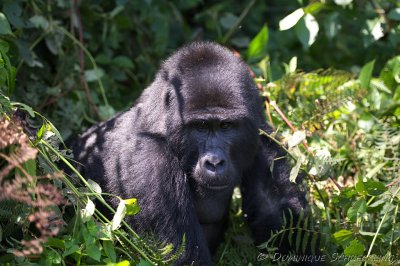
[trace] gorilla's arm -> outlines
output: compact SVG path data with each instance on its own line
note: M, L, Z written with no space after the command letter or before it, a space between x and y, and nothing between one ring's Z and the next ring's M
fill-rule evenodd
M169 149L162 141L158 141L148 135L141 140L146 151L135 155L136 164L135 169L140 169L140 172L135 173L136 176L146 177L146 180L141 179L139 184L133 184L132 175L128 173L121 176L122 181L132 194L132 187L135 186L136 195L130 195L140 198L139 205L142 206L141 212L134 218L136 226L140 231L145 232L153 231L155 236L160 240L166 243L172 243L176 247L182 244L182 240L184 233L186 237L186 251L180 259L178 264L191 264L193 260L202 265L207 265L211 263L211 256L208 249L205 237L195 212L191 193L186 175L182 171L178 159L171 153Z
M190 264L193 260L202 265L211 265L211 256L207 246L205 237L194 210L192 196L187 178L183 171L177 158L170 150L164 138L160 135L149 133L141 133L133 128L135 117L134 112L130 111L114 118L89 131L82 136L79 145L82 150L76 149L75 157L85 166L84 173L86 178L90 178L100 183L105 191L109 191L126 199L134 197L138 199L141 210L137 215L127 217L130 224L140 233L153 233L160 242L171 243L177 248L182 244L183 235L186 235L186 246L184 254L180 257L178 264ZM115 208L118 203L111 199Z
M250 227L253 232L254 237L257 245L269 239L271 230L278 230L282 227L284 211L290 209L293 214L295 223L301 210L306 207L306 203L304 193L299 190L298 185L289 181L290 167L285 157L285 153L276 143L264 136L260 136L260 147L253 164L247 173L243 177L241 190L243 195L243 209ZM263 128L267 132L272 131L266 127ZM281 247L283 251L289 247Z

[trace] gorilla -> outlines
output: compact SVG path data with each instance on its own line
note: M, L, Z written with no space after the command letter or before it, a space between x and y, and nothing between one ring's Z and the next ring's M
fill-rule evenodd
M162 64L152 84L145 89L133 107L127 111L118 114L109 120L94 126L82 134L73 149L75 159L83 165L82 174L100 184L104 191L126 198L136 197L142 210L136 215L127 220L137 232L154 234L158 240L180 246L184 234L186 241L185 250L177 264L212 265L212 255L221 240L227 225L229 207L234 187L239 185L242 195L244 216L253 232L256 244L266 241L271 230L281 229L284 213L291 211L296 218L305 206L304 196L296 184L289 181L290 168L285 158L285 153L274 141L259 135L259 128L271 134L272 130L266 122L261 99L245 63L224 47L211 42L194 42L178 50Z

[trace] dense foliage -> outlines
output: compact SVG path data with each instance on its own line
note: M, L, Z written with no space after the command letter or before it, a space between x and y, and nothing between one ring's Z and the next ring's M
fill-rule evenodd
M69 264L150 265L154 263L170 264L183 249L174 250L168 243L156 243L149 237L139 236L120 219L125 215L134 215L140 208L134 199L123 199L112 222L95 210L93 200L103 203L106 196L94 182L87 182L78 173L60 178L57 165L68 156L63 141L96 122L105 119L130 106L151 80L162 59L184 43L200 39L215 40L239 52L249 64L265 101L267 119L275 128L293 161L293 176L302 171L309 189L312 217L305 217L302 225L287 221L288 228L274 233L270 241L258 248L254 246L241 216L240 192L236 190L233 198L230 227L215 259L219 265L267 264L275 262L274 245L281 237L289 235L296 250L302 250L309 243L321 242L322 256L314 257L339 265L392 265L400 262L400 215L399 211L400 189L400 4L397 0L272 1L134 1L60 0L54 1L2 0L0 7L0 263Z

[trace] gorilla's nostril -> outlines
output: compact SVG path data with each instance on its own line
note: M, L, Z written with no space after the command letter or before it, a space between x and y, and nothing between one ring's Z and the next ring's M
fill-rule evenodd
M207 158L204 163L204 167L208 170L214 172L223 172L225 167L225 160L220 159L215 157L210 157L212 158Z
M208 160L205 161L205 166L207 170L215 172L216 170L216 165L212 163Z

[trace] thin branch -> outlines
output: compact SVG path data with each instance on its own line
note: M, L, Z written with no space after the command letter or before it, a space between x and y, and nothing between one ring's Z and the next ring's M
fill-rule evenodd
M90 93L90 89L85 79L84 74L85 65L84 56L84 52L81 46L80 47L79 52L80 74L80 81L82 86L84 90L85 95L89 105L94 114L96 118L96 119L101 120L101 117L99 111L97 107L94 103L92 97ZM79 41L84 47L83 33L83 29L80 12L77 0L73 0L73 9L77 17L78 27L78 33ZM71 32L72 35L74 35L74 32ZM71 16L72 18L72 13Z
M252 0L245 8L235 23L229 30L223 38L222 41L222 43L226 43L229 39L235 32L250 10L257 0Z

